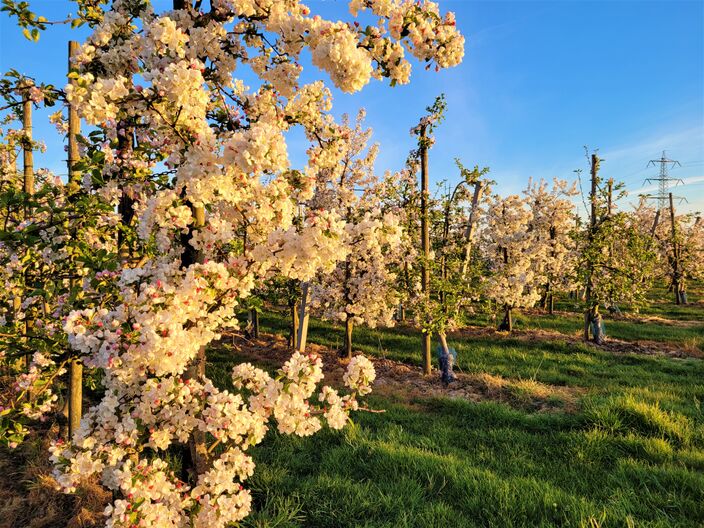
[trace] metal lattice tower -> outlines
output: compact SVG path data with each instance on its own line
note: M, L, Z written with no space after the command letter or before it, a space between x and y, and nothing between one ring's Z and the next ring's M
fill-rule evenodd
M657 201L657 209L662 210L668 207L669 192L673 182L676 185L684 182L678 178L673 178L669 176L669 169L673 168L681 165L679 161L668 159L664 150L661 158L649 161L648 166L653 166L660 165L658 177L647 178L644 183L653 184L657 183L658 187L658 193L646 195L646 197ZM674 198L682 200L685 198L679 197Z

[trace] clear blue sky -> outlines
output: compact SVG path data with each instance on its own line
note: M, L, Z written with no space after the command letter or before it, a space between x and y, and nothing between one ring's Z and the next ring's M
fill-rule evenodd
M488 165L501 193L519 192L530 177L574 179L573 169L588 169L583 147L598 148L603 161L601 175L623 181L634 195L641 191L643 180L657 172L646 163L665 151L683 164L671 174L686 181L676 192L690 199L686 209L704 211L704 1L529 1L440 0L442 9L456 11L458 25L468 39L463 65L437 74L415 66L411 85L393 88L375 81L360 93L350 96L335 91L335 114L353 113L363 105L382 149L377 169L400 169L413 142L408 131L439 92L447 93L449 110L447 119L437 132L437 142L430 156L431 180L457 179L453 158L460 157L466 165ZM12 67L46 81L63 85L66 65L66 39L84 39L87 30L71 30L62 26L51 27L35 45L27 41L4 15L0 27L0 68L4 71ZM38 160L58 172L65 172L58 150L62 140L37 116L37 136L48 137L49 152ZM308 0L313 12L332 18L349 18L346 0ZM74 4L65 0L32 0L35 10L54 20L74 10ZM295 148L303 145L295 140L289 145L293 162L303 159ZM169 0L154 1L156 8L169 7ZM305 79L324 78L324 74L309 72Z

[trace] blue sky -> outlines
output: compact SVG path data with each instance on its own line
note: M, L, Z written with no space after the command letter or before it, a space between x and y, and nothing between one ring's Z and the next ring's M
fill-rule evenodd
M657 173L646 165L650 159L659 158L663 150L683 164L671 173L687 183L675 191L689 200L682 208L704 212L704 1L639 1L635 0L589 1L508 1L440 0L442 9L456 11L458 25L467 38L465 61L459 67L438 73L427 72L415 64L411 85L392 88L378 81L352 96L335 91L335 114L354 113L362 106L368 110L367 121L381 145L378 170L401 168L413 141L408 132L438 93L447 93L449 116L437 132L437 142L430 155L431 180L458 179L453 160L457 156L467 165L490 166L501 193L519 192L531 177L574 179L574 168L589 172L583 147L598 148L603 159L601 175L623 181L634 196L643 191L643 180ZM0 27L0 70L14 68L49 82L63 85L66 65L66 39L84 39L87 30L71 30L63 26L52 26L36 44L27 41L4 15ZM61 141L40 115L36 117L36 136L47 138L48 150L38 161L60 173L65 172L61 154ZM349 19L346 0L308 0L312 11L326 17ZM54 20L75 9L68 0L33 0L34 10ZM295 140L290 143L290 155L294 162L302 159ZM309 70L305 79L325 78L324 74ZM156 8L169 7L170 1L156 0Z

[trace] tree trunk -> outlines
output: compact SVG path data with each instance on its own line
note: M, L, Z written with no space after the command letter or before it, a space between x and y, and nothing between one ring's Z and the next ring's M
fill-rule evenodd
M591 312L592 311L588 308L584 313L583 337L584 341L589 341L590 337Z
M541 299L542 303L542 309L549 311L549 314L552 314L552 287L551 282L549 279L546 285L545 291Z
M675 297L675 301L677 305L681 304L682 302L681 292L683 288L681 277L681 271L679 266L680 254L677 239L676 219L674 209L672 193L669 193L670 214L671 222L672 244L672 260L673 276L672 280Z
M441 382L446 386L456 378L453 372L454 361L455 359L451 353L447 343L446 334L444 331L439 331L438 334L441 350L439 358L439 363L441 374Z
M194 429L189 440L189 450L192 467L195 471L195 475L199 475L204 473L208 470L210 463L210 457L207 449L206 440L206 434L198 429ZM205 349L201 348L184 375L184 380L193 379L201 381L205 375L206 358Z
M126 230L131 225L135 213L134 208L134 200L123 187L117 208L123 228L118 231L117 244L120 261L124 266L131 259L132 249L126 236ZM131 157L134 147L133 129L124 121L118 122L118 147L119 155L122 159L127 160ZM128 175L123 167L119 176L123 181L128 181ZM185 233L181 238L187 240L190 235Z
M252 325L252 337L256 339L260 338L259 337L259 314L258 310L254 309L252 311L251 309Z
M309 285L308 283L302 283L302 289L301 300L299 304L298 326L297 331L298 332L297 339L297 350L302 353L305 352L309 319L308 299Z
M554 315L554 296L552 292L549 293L548 306L548 310L550 315Z
M191 211L193 222L186 233L181 236L183 251L181 257L181 267L185 270L195 264L202 262L204 256L190 244L194 230L202 229L205 225L205 210L203 206L195 206L191 204ZM205 472L210 464L210 457L207 449L205 432L195 429L192 433L188 443L192 467L196 476ZM206 354L205 347L201 347L184 374L183 379L195 379L201 382L205 376L206 362Z
M442 353L447 354L449 354L449 348L447 343L446 334L444 331L440 331L442 332L438 332L438 336L442 351Z
M505 331L510 332L513 330L512 319L512 309L510 306L506 305L504 309L504 317L501 323L498 328L499 331Z
M345 332L344 353L347 358L351 359L353 355L352 341L353 327L353 323L351 318L349 315L345 321Z
M464 257L462 265L461 276L464 280L466 277L471 259L472 248L473 244L473 237L475 221L475 217L479 201L483 190L483 186L482 182L478 181L473 185L475 185L470 214L468 220L465 235L466 244Z
M602 318L598 310L598 306L597 306L593 315L592 326L593 324L593 334L594 342L599 345L603 344L605 337L605 335L603 331Z
M297 345L298 342L297 337L298 328L299 324L298 317L298 303L294 303L289 305L290 313L290 324L289 345L293 350L297 350L298 346Z
M597 218L596 220L598 200L597 194L598 188L598 178L599 164L600 160L596 154L591 154L591 179L590 202L590 226L588 234L589 245L593 244L596 228ZM590 329L590 325L592 321L592 293L594 269L594 265L591 261L589 264L588 273L585 289L585 295L587 307L585 312L583 336L585 341L589 341ZM598 310L598 303L595 308Z
M599 305L595 304L589 308L585 315L585 322L586 340L589 340L591 335L591 340L599 345L603 344L605 339L605 334L603 330L602 317L599 311Z

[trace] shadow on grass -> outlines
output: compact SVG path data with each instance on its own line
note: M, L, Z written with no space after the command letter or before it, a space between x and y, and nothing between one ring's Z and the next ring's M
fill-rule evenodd
M297 519L285 521L281 526L355 527L360 526L442 527L461 526L627 526L699 526L704 520L702 462L664 440L626 430L609 434L601 430L590 418L551 414L526 414L495 403L476 404L441 399L422 401L423 411L373 398L373 404L387 407L386 415L357 415L355 425L342 432L325 431L313 437L303 439L275 435L253 451L259 463L252 485L257 503L262 509L259 525L253 517L250 526L266 526L267 515L287 517L280 506L278 510L272 505L289 501Z
M692 527L704 525L704 430L700 403L704 398L704 360L616 354L561 340L533 341L491 337L456 339L462 370L586 389L579 413L535 413L494 402L473 403L456 399L409 398L405 393L369 397L371 407L387 409L385 414L354 414L354 424L341 432L326 430L312 437L300 438L274 434L253 450L258 466L251 484L257 512L245 521L244 526L327 527L519 527L607 526ZM419 334L408 327L391 330L358 330L355 335L357 348L366 353L419 365ZM210 355L209 373L219 384L229 386L228 370L238 358L225 348ZM309 340L329 347L338 344L338 328L320 321L311 321ZM286 333L286 320L274 314L262 315L263 329ZM262 358L265 368L275 367Z

